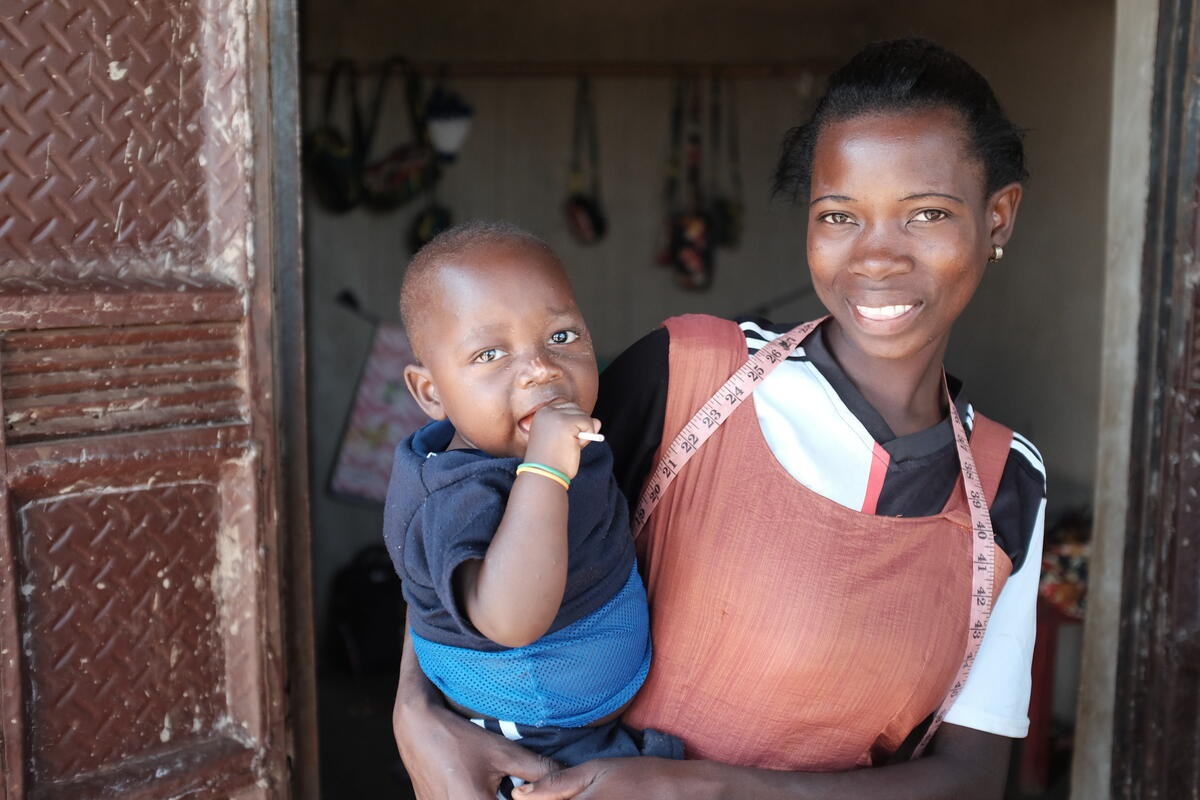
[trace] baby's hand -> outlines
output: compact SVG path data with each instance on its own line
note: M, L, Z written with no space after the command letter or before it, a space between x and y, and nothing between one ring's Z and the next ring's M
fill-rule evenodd
M525 461L547 465L561 471L570 478L574 478L579 468L580 452L589 442L578 438L580 433L598 433L601 423L587 414L575 403L563 403L544 407L538 410L532 419Z

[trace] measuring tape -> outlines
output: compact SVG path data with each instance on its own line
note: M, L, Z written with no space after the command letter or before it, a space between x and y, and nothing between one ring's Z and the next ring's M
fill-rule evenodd
M801 324L763 346L738 369L696 413L680 432L664 452L643 490L632 523L634 539L638 537L665 490L700 447L765 378L776 367L783 362L808 334L828 317Z
M972 594L966 650L958 676L912 755L913 760L920 757L955 700L961 693L978 652L991 614L995 576L994 534L985 493L974 460L964 428L950 393L943 370L943 387L949 401L950 413L972 525Z
M666 489L701 446L766 377L828 316L795 327L762 347L739 368L695 414L665 450L643 490L632 523L634 539L638 537ZM953 703L961 693L978 652L991 613L995 574L994 536L986 497L964 428L949 390L943 370L942 381L948 404L967 498L972 530L972 584L967 643L964 658L957 677L912 755L915 760L922 754Z

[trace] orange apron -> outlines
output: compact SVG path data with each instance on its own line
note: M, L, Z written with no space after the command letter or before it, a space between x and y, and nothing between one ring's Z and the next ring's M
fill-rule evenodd
M966 648L972 572L971 525L961 478L942 513L924 518L879 517L851 510L802 486L776 461L762 435L750 396L700 449L667 490L638 540L640 564L647 583L654 651L649 677L625 717L631 725L673 733L684 740L689 757L788 770L831 771L878 763L896 751L908 734L937 708L954 682ZM745 336L735 323L691 314L665 322L670 334L669 387L663 442L668 442L746 358ZM989 503L994 498L1009 450L1011 431L976 414L970 443ZM1013 566L997 544L994 602Z

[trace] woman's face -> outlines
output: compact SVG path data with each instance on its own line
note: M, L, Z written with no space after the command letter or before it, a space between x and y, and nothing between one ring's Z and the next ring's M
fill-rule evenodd
M815 290L836 321L831 333L838 358L862 366L881 366L908 361L918 366L941 362L952 325L970 301L982 277L993 245L1006 242L1021 190L1016 183L985 197L984 164L968 151L967 133L960 115L952 109L931 109L861 116L827 123L818 135L813 156L807 251Z

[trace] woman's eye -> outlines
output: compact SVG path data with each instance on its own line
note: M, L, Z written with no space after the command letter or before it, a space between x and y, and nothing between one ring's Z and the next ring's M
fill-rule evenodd
M916 217L917 221L928 222L934 222L945 218L949 215L945 211L938 209L923 209L917 213Z
M831 212L821 216L819 219L824 222L835 225L843 225L849 223L851 219L848 214L841 212Z
M550 337L551 344L570 344L577 340L580 336L577 332L569 330L564 330L553 333Z
M491 348L481 352L475 357L474 361L478 363L485 363L493 361L500 357L503 351L497 348Z

